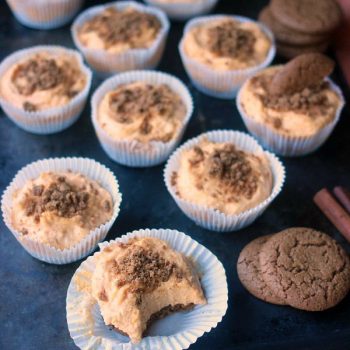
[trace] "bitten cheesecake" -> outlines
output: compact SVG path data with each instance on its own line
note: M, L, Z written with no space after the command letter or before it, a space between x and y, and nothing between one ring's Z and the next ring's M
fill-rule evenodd
M156 16L148 13L139 11L131 7L119 10L114 7L109 7L101 13L86 21L78 30L78 38L82 45L91 49L100 49L105 50L111 53L121 53L131 49L136 49L149 48L154 42L161 28L161 22Z
M277 66L268 68L247 81L242 88L239 97L239 104L248 117L264 125L276 133L290 137L310 137L319 133L325 126L333 121L339 107L342 103L341 97L326 78L330 75L334 67L334 62L324 55L316 53L299 55L284 66Z
M165 316L171 312L192 308L196 305L201 305L207 303L200 284L198 275L189 259L182 254L173 250L162 240L150 237L144 238L134 238L125 243L114 243L105 248L97 257L96 267L92 279L92 294L98 303L105 323L112 326L120 332L130 337L133 343L138 343L141 339L149 324L154 320Z
M53 53L44 51L33 54L20 60L7 70L0 79L0 96L14 106L21 108L29 112L40 111L56 107L61 107L67 104L84 89L87 83L87 77L81 69L80 64L75 56L61 52Z
M273 181L271 169L268 161L266 157L262 152L255 154L238 149L233 143L222 143L212 142L207 139L202 139L198 144L191 148L183 151L180 157L180 162L178 170L172 174L172 186L175 187L177 195L183 199L195 204L219 210L219 211L229 215L238 214L258 205L270 196L272 189Z
M158 141L167 142L176 137L181 129L186 113L186 107L180 96L166 84L151 84L139 81L122 85L107 93L103 98L98 107L97 120L101 127L115 140L134 140L145 143L152 141Z
M213 19L209 20L202 24L199 24L190 29L185 35L184 40L184 50L187 56L199 63L203 64L214 70L223 71L237 70L259 65L265 60L267 56L272 44L270 40L258 24L251 22L241 22L228 17L227 18Z
M113 202L110 193L94 181L79 173L67 172L58 173L46 172L32 180L28 180L23 187L14 192L11 217L13 227L25 237L61 250L69 248L80 242L94 229L110 220L113 214Z

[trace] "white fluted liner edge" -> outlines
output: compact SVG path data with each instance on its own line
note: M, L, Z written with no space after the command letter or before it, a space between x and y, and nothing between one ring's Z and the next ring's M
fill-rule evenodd
M56 0L52 1L44 0L6 0L18 21L24 25L31 28L44 30L53 29L63 26L71 21L78 12L84 3L84 0Z
M68 289L66 303L67 321L70 334L76 344L80 349L89 350L153 350L158 349L177 350L186 349L205 333L216 327L226 313L228 298L228 290L225 271L220 261L206 248L184 233L175 230L163 229L145 229L131 232L113 241L100 243L101 249L114 242L125 242L134 237L154 237L164 240L174 249L192 258L201 275L201 284L208 302L206 305L196 306L192 311L176 313L156 322L150 329L147 336L138 344L132 344L128 338L110 330L104 323L97 304L82 303L84 292L77 288L74 276L91 276L95 267L94 259L98 253L84 261L80 266L73 277ZM87 315L91 322L87 322L83 315ZM166 335L158 335L165 332ZM85 282L89 282L88 277Z
M218 15L212 15L210 16L205 16L192 19L186 24L183 35L179 45L179 50L182 61L186 71L192 82L200 92L213 97L225 99L231 99L235 97L240 87L247 79L266 67L269 66L274 58L276 51L275 41L273 35L269 29L261 23L256 22L248 18L240 16ZM212 20L224 19L226 18L231 18L234 20L241 22L252 22L257 24L267 36L271 42L271 47L264 61L256 66L243 69L224 71L215 70L195 60L187 55L184 48L184 40L185 36L192 28Z
M217 130L205 133L188 141L176 150L169 159L164 170L164 178L165 184L169 192L183 213L198 225L209 230L224 232L235 231L243 228L249 225L253 222L262 214L281 191L285 180L285 168L279 160L274 154L264 151L260 145L249 135L238 131L222 130ZM214 142L233 142L237 148L247 152L256 153L264 152L269 162L273 177L273 185L271 195L265 200L255 207L236 215L229 215L221 212L215 209L192 203L180 197L171 182L172 174L178 170L181 158L181 153L193 147L200 142L204 138Z
M165 161L180 141L193 112L193 101L189 91L183 83L177 78L166 73L151 71L133 71L120 74L110 78L104 82L94 93L91 102L92 116L92 120L96 133L101 145L109 157L113 160L121 164L133 167L147 167L157 165ZM175 92L180 96L186 107L186 114L181 128L174 139L168 142L154 141L147 143L142 143L137 141L121 140L114 139L100 126L97 118L98 108L101 101L106 94L121 85L131 83L137 81L142 81L151 84L166 84Z
M53 264L67 264L78 260L90 254L105 237L116 219L119 213L122 196L119 190L119 185L115 176L108 168L92 159L84 158L51 158L34 162L26 166L19 171L4 192L2 196L1 205L3 220L8 228L22 246L29 254L38 259ZM68 249L60 250L43 243L25 237L13 227L11 218L13 195L17 189L23 187L27 180L37 178L41 173L51 171L56 172L69 171L80 173L97 182L111 194L113 201L113 214L111 219L90 232L81 242Z

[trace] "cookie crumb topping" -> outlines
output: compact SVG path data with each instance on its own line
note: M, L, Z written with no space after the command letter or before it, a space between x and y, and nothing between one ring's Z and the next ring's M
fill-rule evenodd
M230 187L236 195L242 195L250 200L256 191L258 186L257 184L258 180L252 168L243 151L237 150L233 144L226 144L223 149L215 150L213 154L208 159L208 172L211 177L220 179Z
M155 289L163 282L167 282L174 273L179 280L183 277L182 273L175 263L171 263L165 259L157 252L137 246L136 246L131 249L129 254L118 261L114 261L113 272L116 275L120 275L117 284L119 288L127 284L130 286L129 290L133 293L141 293L153 291Z
M39 185L33 186L32 192L33 198L27 201L25 209L27 216L34 216L36 220L40 220L39 215L47 211L55 212L58 216L68 218L81 214L81 212L88 207L89 193L77 190L67 182L65 177L58 177L58 181L51 184L45 189L43 185Z
M33 112L37 111L37 107L33 104L27 101L23 103L23 109L28 112Z
M31 59L19 65L13 73L12 80L16 88L21 95L27 96L33 94L37 90L46 90L54 88L63 82L64 77L64 73L62 70L62 68L57 65L54 59Z
M326 93L329 88L329 83L325 81L316 86L303 88L301 91L282 94L284 95L264 94L257 93L257 95L265 107L283 112L288 111L294 111L302 113L312 117L316 117L325 114L332 106L329 101ZM252 82L255 87L264 89L262 90L267 92L269 84L272 84L272 77L259 76L252 78ZM278 126L281 123L277 122Z
M154 85L146 84L148 85L129 88L126 86L122 86L110 95L109 104L111 110L114 118L117 122L126 124L134 122L134 118L138 118L142 120L140 124L140 132L143 134L149 134L152 130L151 120L154 115L157 115L165 119L172 119L176 114L178 97L173 92L166 84Z
M229 20L220 24L209 29L209 33L208 34L209 38L208 45L209 50L218 55L224 57L230 57L235 58L239 60L243 60L250 56L253 53L256 40L255 36L249 31L244 29L239 28L237 22Z
M140 36L142 35L145 30L152 29L153 31L153 37L155 38L161 28L161 24L158 18L154 15L133 10L128 10L120 11L113 7L110 7L101 13L85 23L81 29L81 32L96 32L99 37L104 41L106 49L119 43L127 43L131 45L131 47L139 47L138 41Z

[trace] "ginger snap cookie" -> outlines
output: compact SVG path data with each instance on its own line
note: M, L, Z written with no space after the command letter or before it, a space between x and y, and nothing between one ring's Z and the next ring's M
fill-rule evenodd
M259 299L271 303L279 305L286 305L284 299L277 297L267 285L261 274L259 255L261 247L265 244L272 235L266 235L268 236L259 237L248 244L244 248L241 252L237 264L237 268L238 276L243 286L253 295Z
M347 294L350 289L350 262L347 253L329 236L321 232L308 228L289 228L273 236L262 246L259 256L260 266L263 279L276 296L286 301L289 305L299 309L310 311L322 311L337 305Z
M273 16L278 19L281 23L287 27L298 31L315 34L326 33L331 32L338 27L342 19L342 14L339 6L335 0L271 0L270 6Z
M300 46L305 48L305 46L308 47L323 44L329 40L329 34L311 34L303 32L298 31L287 27L282 24L278 19L274 17L271 11L269 6L266 6L260 13L258 18L260 22L264 23L268 27L269 27L274 34L278 44L286 45L287 46L292 45L297 47Z
M289 62L273 77L270 89L270 93L279 95L288 94L292 94L303 90L306 86L311 88L319 85L327 77L331 74L334 69L335 64L333 60L322 54L318 53L307 53L299 56Z

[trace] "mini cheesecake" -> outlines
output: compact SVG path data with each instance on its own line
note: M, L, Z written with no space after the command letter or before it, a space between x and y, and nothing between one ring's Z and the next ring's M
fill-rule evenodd
M113 327L118 331L130 337L133 343L140 342L150 323L155 320L175 311L191 309L196 305L207 304L202 290L198 275L191 261L182 254L171 249L165 241L150 237L132 239L125 243L114 243L105 248L97 257L96 267L92 279L92 295L97 301L105 323Z
M203 138L198 144L182 152L180 156L179 166L176 172L173 173L171 181L179 197L191 203L218 210L223 213L230 215L235 215L255 207L261 203L269 197L272 191L273 181L272 172L268 160L263 152L255 153L246 152L236 147L233 143L227 142L213 142Z
M152 84L140 81L121 85L106 94L101 101L98 107L97 121L110 137L116 140L133 140L145 143L152 141L168 142L176 137L182 127L187 112L185 104L177 92L173 91L167 84Z

